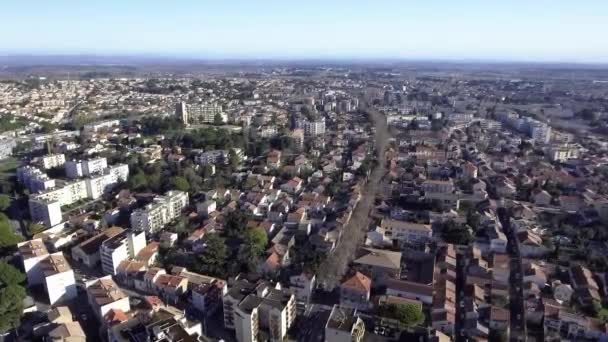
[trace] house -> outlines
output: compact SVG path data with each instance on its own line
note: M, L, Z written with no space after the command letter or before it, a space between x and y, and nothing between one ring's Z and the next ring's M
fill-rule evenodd
M91 281L85 283L88 300L90 306L93 310L99 320L103 321L106 314L112 309L119 310L126 312L130 311L129 297L119 288L110 275Z
M282 155L281 151L277 150L271 150L267 155L267 160L266 158L267 165L268 167L273 168L279 168L281 165L281 155Z
M101 247L103 242L118 235L123 233L124 229L117 227L112 227L84 241L71 249L72 259L90 268L93 268L101 262Z
M343 282L340 286L340 305L357 309L367 309L370 305L369 299L370 299L372 281L369 277L357 271L355 274Z
M383 284L385 279L394 278L399 278L401 270L401 252L396 252L385 250L369 248L361 248L357 253L354 261L353 262L360 271L371 276L373 283L377 286Z
M532 202L540 206L547 206L551 204L552 197L547 191L542 189L537 188L532 191L532 193L531 198Z
M409 243L422 243L432 238L432 230L430 225L426 224L421 224L412 222L408 222L384 218L381 222L379 229L376 231L384 238Z
M206 201L199 203L198 202L196 206L197 212L198 214L204 217L208 217L210 213L214 212L217 208L217 205L215 200L206 200Z
M170 248L174 246L178 239L178 235L175 233L167 231L161 233L160 238L160 246L163 248Z
M184 277L176 275L164 274L160 274L154 281L154 285L158 294L168 302L175 304L177 304L182 296L186 293L188 285L188 279Z
M517 234L517 238L520 252L523 257L540 257L549 252L549 249L543 245L543 241L541 237L534 233L528 230L523 231L519 231Z
M495 306L491 306L490 310L489 323L489 327L492 329L501 330L505 330L509 328L510 320L510 310Z
M298 177L295 177L280 186L281 190L284 191L289 194L295 194L299 192L302 188L303 182L303 180Z
M388 279L385 281L386 287L386 294L388 295L410 299L417 300L425 304L430 305L433 303L433 297L434 291L432 285L423 284L410 281L395 279Z
M316 282L316 277L314 273L303 271L305 272L296 275L292 275L289 279L290 279L289 284L290 284L289 288L295 296L297 302L307 304L310 300L314 290Z

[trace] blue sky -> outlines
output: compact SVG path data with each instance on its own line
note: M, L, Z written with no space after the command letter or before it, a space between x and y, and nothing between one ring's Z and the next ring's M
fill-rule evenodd
M138 54L206 58L350 58L461 59L573 62L608 62L608 0L385 0L309 0L305 1L279 0L166 0L162 1L148 0L3 0L0 11L0 54Z

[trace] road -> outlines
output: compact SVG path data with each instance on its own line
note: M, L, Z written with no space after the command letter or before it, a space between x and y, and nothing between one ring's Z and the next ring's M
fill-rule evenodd
M343 229L341 236L333 253L329 255L320 268L318 275L320 283L327 289L332 289L338 285L347 268L348 264L351 260L358 245L363 239L370 223L369 213L373 207L375 198L382 180L386 172L386 163L384 159L384 153L388 145L390 135L385 116L372 108L368 108L367 111L370 120L375 129L375 134L374 138L378 162L376 166L371 172L370 176L362 192L362 197L352 214L350 221Z
M511 269L509 282L510 324L510 341L527 341L527 329L525 319L525 311L523 290L522 283L522 260L517 241L516 233L510 223L510 218L509 214L505 208L499 208L498 211L499 218L502 224L504 232L508 240L507 247L510 257L510 269Z
M461 305L464 299L464 295L466 275L466 271L468 260L464 255L459 253L457 256L457 266L456 289L456 301L457 305L456 310L456 314L454 330L455 334L455 341L459 342L463 342L468 339L461 333L465 328L465 308Z

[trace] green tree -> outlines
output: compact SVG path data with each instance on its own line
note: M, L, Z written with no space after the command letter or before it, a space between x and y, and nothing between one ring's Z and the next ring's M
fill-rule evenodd
M129 189L134 190L141 190L147 187L148 181L146 174L141 171L139 171L128 178L128 185Z
M240 239L244 237L244 232L246 228L248 218L246 214L240 211L236 210L226 215L225 220L224 227L224 231L227 237L234 238L238 238Z
M6 287L12 285L18 285L24 282L26 278L25 275L16 268L6 262L2 261L0 264L0 286Z
M0 194L0 211L5 211L10 207L11 201L10 196L9 196L5 194Z
M0 332L5 332L19 325L21 316L23 311L23 300L26 295L25 289L20 285L25 281L25 276L15 268L5 262L0 262Z
M212 233L206 235L203 241L204 247L198 258L198 261L195 267L199 273L214 276L225 277L226 273L226 263L228 256L228 251L224 239L217 234Z
M442 225L441 230L441 235L445 242L450 243L464 245L470 243L473 239L470 230L470 226L466 225L459 224L452 220L448 220Z
M419 306L412 304L384 304L379 309L379 315L383 317L394 319L398 320L402 325L407 326L414 326L419 324L424 321L424 315L421 310Z
M30 237L32 237L37 234L45 230L47 228L43 225L38 223L32 222L30 222L27 226L27 232Z
M257 263L260 256L264 253L266 245L268 241L267 235L265 231L260 229L247 229L244 233L243 239L237 254L237 259L239 263L247 268L247 270L251 272L256 270Z
M232 170L237 170L240 164L240 159L235 149L230 149L229 152L229 165L230 165Z
M14 233L9 220L7 216L1 213L0 214L0 248L10 247L15 245L23 239Z
M214 124L217 125L223 125L224 123L223 117L222 117L221 113L216 113L214 117Z
M190 189L190 185L187 180L186 178L179 176L174 176L176 177L172 177L170 182L173 187L174 188L181 191L188 192Z

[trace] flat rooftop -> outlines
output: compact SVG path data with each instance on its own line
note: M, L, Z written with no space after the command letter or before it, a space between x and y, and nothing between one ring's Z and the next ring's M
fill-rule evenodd
M18 246L19 252L23 259L26 260L32 258L43 256L49 254L47 249L41 239L36 239L20 243Z

